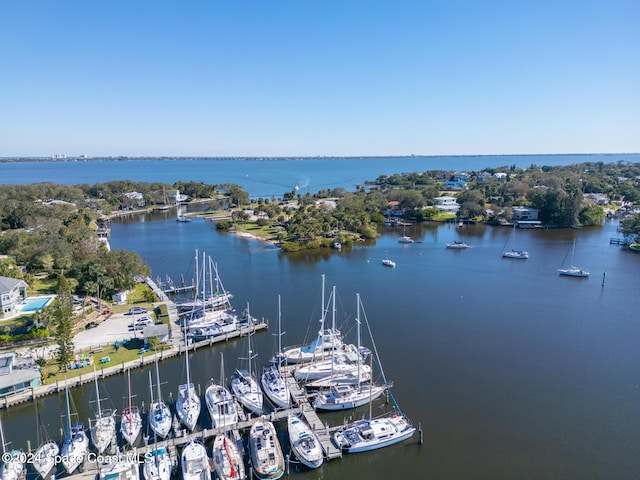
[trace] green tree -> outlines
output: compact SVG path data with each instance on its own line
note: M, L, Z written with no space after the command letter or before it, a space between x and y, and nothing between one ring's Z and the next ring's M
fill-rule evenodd
M54 303L52 313L54 329L54 337L58 346L56 359L60 369L67 371L69 362L73 359L74 352L73 335L73 325L72 314L73 304L70 286L66 278L60 274L58 281L58 295Z

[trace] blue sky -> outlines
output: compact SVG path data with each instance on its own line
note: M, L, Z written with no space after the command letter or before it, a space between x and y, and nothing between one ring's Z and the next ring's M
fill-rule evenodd
M341 155L466 155L475 154L640 152L640 2L636 0L529 0L316 1L240 0L174 1L0 0L0 157L65 155L290 156Z

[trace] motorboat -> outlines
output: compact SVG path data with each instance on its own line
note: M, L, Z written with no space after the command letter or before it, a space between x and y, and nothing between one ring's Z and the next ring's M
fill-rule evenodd
M383 260L382 258L382 265L389 267L395 267L397 263L388 258L384 258Z
M209 465L209 459L203 443L192 441L184 446L181 455L181 460L182 480L211 480L211 473Z
M472 248L467 243L459 241L455 241L452 243L446 243L446 248L449 249L463 249Z
M289 414L287 419L288 427L288 431L291 448L298 460L308 467L314 469L321 466L324 459L322 446L319 440L313 431L303 418L293 414Z
M380 418L364 420L361 420L342 428L335 432L333 438L336 445L343 451L347 453L358 453L377 449L389 446L405 440L411 437L416 430L405 416L394 413Z

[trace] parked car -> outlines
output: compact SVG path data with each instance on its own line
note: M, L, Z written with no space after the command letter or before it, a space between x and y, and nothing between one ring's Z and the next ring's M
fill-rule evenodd
M133 307L129 309L129 314L133 315L140 314L144 314L148 312L148 310L144 308L140 307Z
M85 326L85 329L91 329L96 327L99 325L94 321L90 322Z
M153 324L153 320L148 316L144 316L136 320L135 323L136 326L144 326Z

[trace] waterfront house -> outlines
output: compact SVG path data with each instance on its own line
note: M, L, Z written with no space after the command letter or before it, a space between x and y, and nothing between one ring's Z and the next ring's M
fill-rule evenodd
M446 196L441 196L439 197L434 197L435 207L441 212L450 213L454 214L457 213L461 206L457 203L456 197Z
M512 219L516 221L537 221L538 219L539 210L533 208L520 206L514 206L512 209Z
M19 313L18 305L27 298L27 284L25 281L9 277L4 277L0 276L0 318L4 318L13 316Z
M40 386L41 382L41 374L39 369L33 364L17 365L15 352L0 353L0 397L20 392L26 389Z

